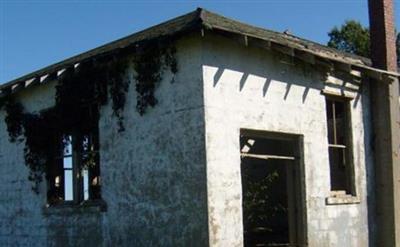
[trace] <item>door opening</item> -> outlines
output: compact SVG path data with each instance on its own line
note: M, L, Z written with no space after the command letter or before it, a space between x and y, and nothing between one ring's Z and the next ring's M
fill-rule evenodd
M255 132L245 131L240 135L241 153L242 200L243 212L244 246L300 246L301 238L301 214L299 213L301 205L301 195L299 159L300 155L299 144L299 136L293 136L273 134L266 132Z

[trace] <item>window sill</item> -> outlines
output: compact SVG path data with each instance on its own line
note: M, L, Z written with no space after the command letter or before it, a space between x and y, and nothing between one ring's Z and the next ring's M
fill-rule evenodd
M53 205L46 204L43 208L43 214L48 215L53 215L62 214L60 215L69 214L80 214L95 213L106 212L107 210L107 206L104 200L94 200L92 201L86 201L79 204L65 203L61 203Z
M359 204L361 201L359 197L348 194L335 194L335 192L332 192L332 195L326 198L326 205L336 205L355 204Z

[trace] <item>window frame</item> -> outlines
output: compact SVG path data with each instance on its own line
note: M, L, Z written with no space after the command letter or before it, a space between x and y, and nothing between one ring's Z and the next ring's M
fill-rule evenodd
M351 105L352 98L329 95L325 95L325 110L327 131L328 153L329 166L330 182L330 192L332 197L338 197L351 195L353 197L357 197L357 190L355 174L354 158L353 133ZM332 172L331 155L330 151L332 148L337 150L344 149L345 169L345 174L346 178L345 185L345 195L341 194L342 190L337 190L332 188ZM330 101L333 106L335 103L339 103L343 105L344 121L343 127L344 129L344 144L337 144L337 133L335 119L335 112L333 107L332 114L334 121L332 124L334 136L334 144L330 143L329 136L331 130L329 129L328 112L328 104ZM351 203L344 200L344 202L337 202L341 204L344 203ZM360 200L356 200L353 202L357 202Z
M53 161L49 167L50 174L47 180L48 188L55 188L56 179L59 175L59 185L58 192L50 196L56 196L56 200L47 196L47 206L69 205L71 206L75 205L90 204L96 201L101 201L101 189L100 156L99 133L98 129L92 129L88 132L83 134L81 131L66 131L63 133L58 133L55 139L56 145ZM83 144L84 136L89 136L89 139L94 139L90 141L94 147L91 151L95 153L95 166L85 168L83 164L84 160ZM72 200L65 200L65 170L72 170ZM65 136L71 136L71 147L70 154L65 155L65 149L64 140ZM83 173L84 169L88 171L88 198L85 199L84 177ZM72 168L65 168L64 163L64 158L67 156L72 158ZM92 179L96 179L97 185L92 184ZM97 187L98 192L94 191L93 187ZM78 142L75 140L81 140Z

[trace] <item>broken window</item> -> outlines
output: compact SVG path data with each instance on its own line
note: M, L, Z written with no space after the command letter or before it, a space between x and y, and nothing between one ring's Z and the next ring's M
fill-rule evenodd
M88 134L67 134L63 135L58 139L60 140L59 151L60 156L55 157L55 163L51 168L51 172L49 180L49 203L54 204L61 202L74 202L78 203L89 200L100 199L100 183L99 164L98 141L98 136L97 132L88 133Z
M57 204L61 203L78 204L86 201L100 199L100 179L99 156L99 133L98 135L97 117L94 122L91 117L81 119L80 118L72 124L66 124L63 129L57 131L54 138L54 147L52 151L53 158L51 164L49 164L47 173L48 185L48 200L49 204Z
M351 180L352 174L351 139L351 131L349 102L344 99L339 99L327 98L326 103L327 121L328 137L329 157L330 169L331 191L338 191L347 194L352 194L352 185Z

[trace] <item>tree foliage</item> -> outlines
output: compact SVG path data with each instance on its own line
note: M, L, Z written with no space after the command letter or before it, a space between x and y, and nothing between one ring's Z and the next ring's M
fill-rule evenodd
M370 53L369 29L362 26L359 22L352 20L347 20L340 28L334 27L328 34L330 38L329 43L328 41L328 46L342 51L351 53L362 56L369 57Z
M370 57L370 37L369 28L362 26L360 22L353 20L348 20L340 27L334 27L328 34L330 38L328 42L328 46L346 52L366 57ZM397 61L400 68L400 33L397 33L396 50L398 60Z

